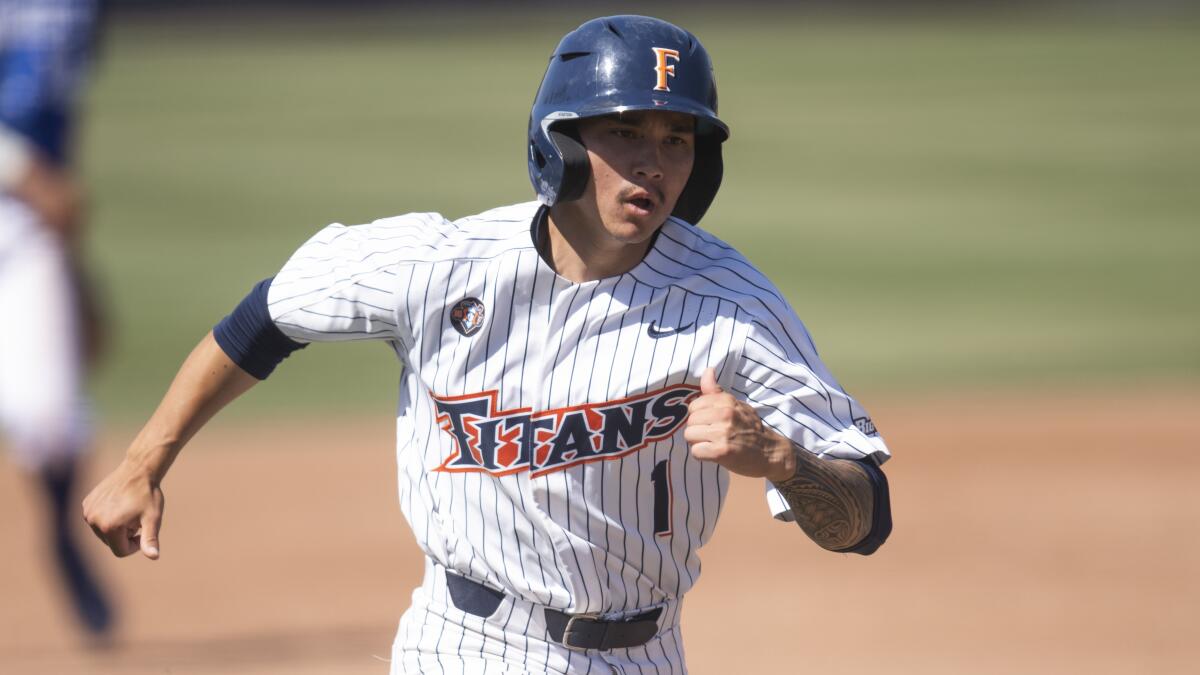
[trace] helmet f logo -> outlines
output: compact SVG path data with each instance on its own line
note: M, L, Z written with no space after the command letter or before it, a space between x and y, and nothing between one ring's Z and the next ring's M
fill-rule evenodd
M678 50L658 47L652 47L652 50L656 56L656 65L654 69L657 75L657 84L653 91L670 91L667 78L675 76L675 64L668 64L668 59L672 59L677 62L680 60L680 54Z

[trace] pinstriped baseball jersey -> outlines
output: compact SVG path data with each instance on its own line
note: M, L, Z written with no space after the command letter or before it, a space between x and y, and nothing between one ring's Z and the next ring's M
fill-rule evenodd
M420 545L435 562L514 596L571 613L606 613L643 608L683 596L701 570L697 553L713 532L729 482L725 468L691 458L682 434L688 402L697 395L703 369L713 367L722 386L753 404L768 425L817 455L885 460L889 452L864 411L841 388L819 360L809 336L779 292L737 252L708 233L676 219L667 220L642 263L621 276L576 284L558 276L539 254L534 239L544 215L537 203L524 203L453 221L436 214L410 214L358 226L329 225L302 246L275 278L267 295L271 317L284 334L297 341L381 340L388 342L403 365L397 423L400 503ZM787 518L786 502L767 491L775 515Z

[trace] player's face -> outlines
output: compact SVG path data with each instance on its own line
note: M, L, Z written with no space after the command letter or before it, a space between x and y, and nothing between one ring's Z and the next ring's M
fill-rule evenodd
M585 193L578 203L583 218L602 228L601 234L624 245L644 243L670 215L691 174L694 160L694 118L686 114L663 111L638 111L623 114L583 120L579 126L580 137L589 154L592 177Z

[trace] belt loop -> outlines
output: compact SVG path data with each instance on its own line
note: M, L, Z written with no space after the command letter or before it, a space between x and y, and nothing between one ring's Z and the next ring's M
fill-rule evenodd
M448 593L454 606L463 611L478 617L486 619L495 613L505 596L502 592L491 588L466 577L446 570L445 576Z

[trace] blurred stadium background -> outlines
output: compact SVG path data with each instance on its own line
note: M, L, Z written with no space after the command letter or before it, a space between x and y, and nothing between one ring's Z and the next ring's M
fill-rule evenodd
M1196 22L1171 16L922 13L911 15L797 13L774 3L731 12L713 4L675 3L658 8L663 16L690 27L716 56L722 114L733 128L724 187L704 225L742 250L776 281L813 332L826 360L852 390L1000 386L1022 388L1146 378L1195 379L1200 373L1200 306L1196 292L1200 253L1200 95ZM274 273L294 248L327 222L356 223L412 210L439 211L453 218L532 197L524 163L524 131L530 102L555 37L602 10L582 2L513 10L485 4L336 11L278 3L247 10L166 12L161 2L116 5L90 102L84 155L94 198L94 246L118 318L115 351L95 390L106 419L139 418L154 404L182 356L257 280ZM396 372L380 367L380 345L308 350L278 376L284 386L264 387L235 409L235 414L291 413L332 404L348 410L387 409Z
M1200 598L1195 581L1171 576L1200 562L1195 542L1181 549L1163 541L1194 530L1198 501L1169 477L1197 477L1195 460L1134 480L1112 450L1112 486L1125 479L1162 500L1145 507L1150 519L1109 520L1110 494L1095 487L1088 504L1053 501L1058 491L1079 488L1072 464L1095 450L1070 441L1128 413L1123 403L1089 404L1106 395L1184 392L1180 410L1190 410L1200 381L1200 29L1186 3L675 3L637 3L636 11L677 22L698 34L715 58L723 118L732 126L723 189L703 225L743 251L779 285L807 324L832 371L871 408L883 407L907 440L927 438L938 414L922 402L978 401L962 451L990 436L1028 451L1001 469L997 454L962 455L949 475L920 463L942 460L897 443L898 501L957 480L967 501L965 476L997 475L1013 482L991 493L995 531L937 532L938 518L966 502L902 504L907 534L888 559L849 562L858 573L916 595L897 601L923 608L941 593L935 580L914 581L898 564L920 540L928 575L959 546L975 553L962 566L1021 566L1048 571L1037 594L1053 604L1014 647L966 640L958 651L934 637L907 651L879 636L947 629L1016 596L1004 574L970 582L1004 592L941 602L962 615L923 614L909 626L889 612L865 629L901 654L891 672L1181 672L1194 651L1177 611ZM88 99L83 157L95 215L90 243L116 319L112 351L93 388L107 440L100 464L115 462L135 426L148 415L188 350L258 280L274 273L298 245L327 222L358 223L415 209L459 216L532 197L523 157L529 104L556 38L589 17L633 7L608 3L233 3L220 5L143 1L113 3L101 61ZM387 427L398 369L384 346L362 344L306 349L223 416L237 430L326 414L382 421L381 448L371 448L386 483ZM1057 632L1106 606L1078 602L1129 582L1128 615L1056 647ZM1176 459L1195 449L1197 424L1174 417L1176 426L1114 430ZM1088 568L1096 540L1145 558L1073 583L1049 556ZM1021 405L1048 406L1067 395L1062 425L1035 430L1061 446L1025 444ZM245 657L271 673L270 650L312 655L294 642L221 642L234 655L206 672L219 672ZM157 673L204 650L184 642L158 645L138 666ZM855 665L815 652L804 657L825 672L876 672L888 657L855 655ZM1183 603L1169 611L1140 595L1134 579L1158 573L1158 600ZM1076 661L1096 635L1112 635L1110 660ZM1044 452L1069 458L1035 481L1021 473ZM119 663L76 662L61 672L144 672ZM1028 551L1014 543L1056 514L1088 535L1049 522ZM734 584L737 571L713 565L709 585ZM55 663L45 652L14 649L25 665ZM710 657L719 646L708 636L688 648ZM404 605L403 596L385 601L390 622ZM153 571L163 589L180 585L159 567ZM152 610L142 609L142 626L152 633ZM125 589L139 582L124 568ZM251 436L269 447L270 432Z

